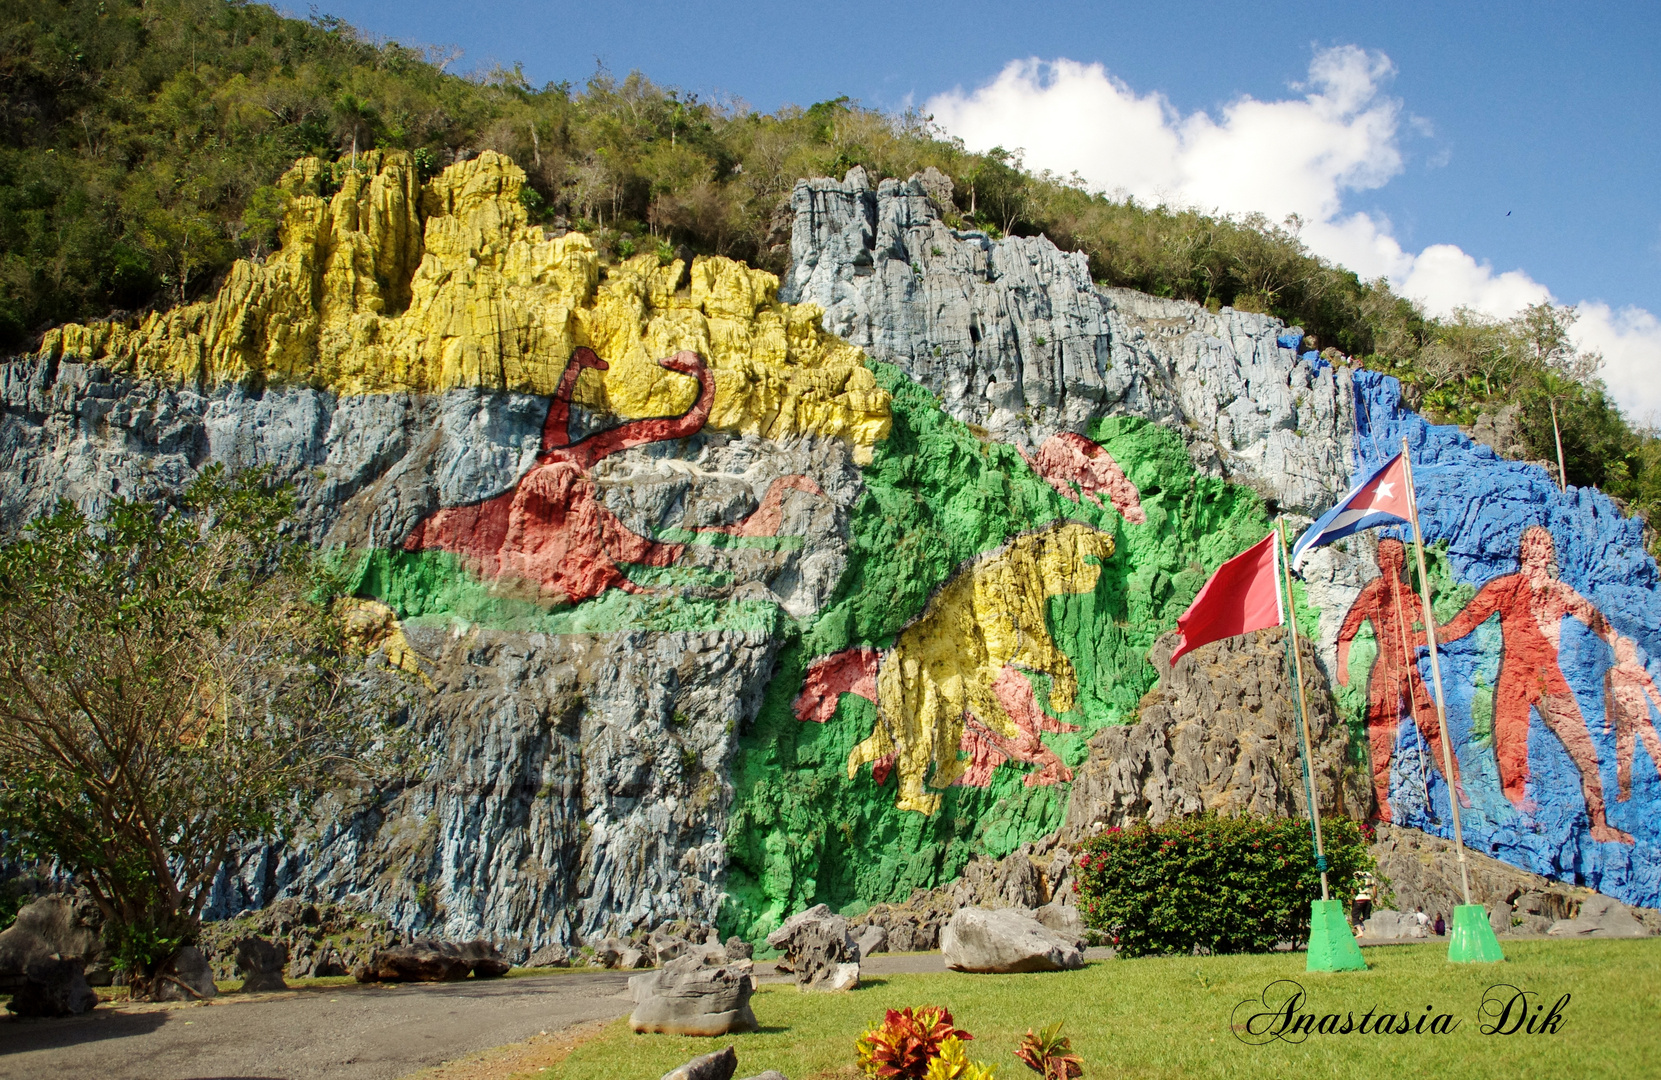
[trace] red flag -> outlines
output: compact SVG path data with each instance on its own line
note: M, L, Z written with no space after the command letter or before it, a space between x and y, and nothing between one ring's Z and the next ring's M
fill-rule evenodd
M1177 622L1182 641L1170 658L1173 665L1184 654L1210 642L1282 624L1284 620L1279 583L1278 535L1272 531L1264 540L1221 565Z

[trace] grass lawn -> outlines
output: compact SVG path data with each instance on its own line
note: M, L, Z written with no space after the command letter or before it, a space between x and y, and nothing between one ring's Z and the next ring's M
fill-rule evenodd
M887 1008L938 1003L950 1007L957 1025L975 1034L969 1055L996 1065L1005 1080L1036 1076L1011 1055L1025 1029L1062 1019L1089 1077L1330 1077L1372 1080L1411 1077L1661 1077L1661 939L1506 942L1507 964L1450 965L1443 942L1367 949L1368 972L1307 974L1302 954L1106 960L1075 972L997 976L957 974L893 975L868 980L859 990L840 994L805 994L788 985L765 986L752 1000L762 1031L714 1039L631 1034L626 1021L615 1023L539 1075L539 1080L654 1080L691 1057L734 1043L739 1056L739 1078L776 1068L793 1080L855 1077L853 1040ZM1307 993L1307 1013L1377 1013L1451 1014L1459 1026L1449 1034L1312 1034L1298 1044L1245 1045L1231 1033L1231 1013L1246 1000L1240 1019L1261 1011L1265 986L1279 979L1294 979ZM1570 996L1557 1034L1482 1034L1479 1009L1486 990L1502 982L1538 993L1545 1014L1564 993Z

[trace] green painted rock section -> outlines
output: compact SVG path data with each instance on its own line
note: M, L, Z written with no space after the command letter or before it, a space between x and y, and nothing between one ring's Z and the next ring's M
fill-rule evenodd
M987 441L943 412L936 397L891 365L873 364L880 385L893 395L893 430L864 471L866 489L851 514L848 563L836 595L783 651L758 717L743 737L733 776L735 799L728 832L729 868L722 931L756 939L792 912L820 902L848 914L953 880L973 853L997 858L1061 825L1068 793L1065 785L1026 787L1024 769L1009 764L995 770L989 788L950 787L937 814L896 810L893 774L879 787L868 768L848 779L848 753L874 729L876 706L846 693L832 720L823 725L798 721L791 709L811 661L852 646L888 647L948 576L1021 533L1065 517L1112 533L1116 547L1092 592L1049 597L1046 620L1053 639L1075 668L1080 687L1074 709L1060 719L1081 728L1043 741L1072 767L1085 760L1089 735L1106 724L1135 722L1137 703L1157 679L1145 656L1156 637L1169 630L1216 566L1262 537L1268 525L1261 499L1249 489L1198 475L1179 434L1137 418L1107 418L1089 434L1111 453L1138 489L1148 522L1131 526L1110 509L1060 496L1008 445Z

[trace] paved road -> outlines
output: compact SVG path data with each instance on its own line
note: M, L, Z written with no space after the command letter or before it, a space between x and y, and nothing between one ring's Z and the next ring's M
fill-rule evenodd
M477 982L322 988L246 998L231 993L206 1004L103 1006L82 1017L57 1020L24 1020L0 1013L0 1080L79 1075L107 1080L392 1080L474 1052L520 1041L586 1021L624 1016L632 1009L624 972L584 972ZM946 971L940 953L871 956L861 967L868 975ZM764 961L755 969L763 982L788 981ZM1092 959L1108 955L1108 949L1087 951Z
M101 1007L82 1017L57 1020L0 1019L0 1078L75 1076L123 1080L392 1080L471 1052L518 1041L584 1021L625 1015L631 1008L624 972L599 972L459 983L311 989L238 1001L230 994L206 1005Z

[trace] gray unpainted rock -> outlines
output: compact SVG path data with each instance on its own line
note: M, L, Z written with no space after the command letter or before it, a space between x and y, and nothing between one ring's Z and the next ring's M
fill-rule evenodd
M954 914L941 933L941 953L946 966L954 970L978 973L1018 973L1077 969L1084 965L1083 954L1075 940L1049 929L1027 915L1013 909L995 909L963 908Z
M1035 920L1049 929L1071 940L1082 950L1086 935L1086 927L1076 906L1053 902L1041 906L1033 911L1032 916Z
M236 969L243 979L241 991L247 993L285 990L289 988L282 974L288 961L288 950L286 945L274 943L259 937L248 937L234 943Z
M1548 935L1559 937L1648 937L1653 932L1635 917L1627 906L1609 897L1596 896L1582 901L1579 913L1574 919L1558 921L1549 928Z
M856 941L858 958L862 963L868 956L886 951L887 937L887 931L883 926L876 924L868 924L858 933Z
M56 957L81 961L85 968L99 964L105 953L101 931L102 917L93 903L64 894L51 894L34 899L19 909L11 925L0 936L0 977L22 975L30 962Z
M722 1050L697 1057L664 1075L660 1080L730 1080L736 1070L737 1064L737 1055L734 1047L730 1045Z
M51 957L30 961L19 985L14 989L7 1007L14 1014L26 1017L62 1017L83 1014L98 1004L97 996L85 979L81 960Z
M1170 669L1173 634L1159 638L1148 657L1160 675L1160 683L1142 699L1138 723L1103 727L1090 741L1089 759L1076 772L1061 838L1075 843L1110 828L1207 812L1286 816L1306 816L1307 800L1300 761L1295 688L1286 670L1283 632L1278 627L1201 646ZM1310 694L1310 731L1317 789L1322 793L1322 812L1364 819L1372 810L1371 788L1355 769L1344 768L1348 733L1333 711L1328 694ZM1313 661L1314 648L1304 639L1305 655Z
M848 919L832 912L827 905L819 904L793 916L766 938L768 945L783 952L785 961L794 973L798 987L805 990L846 990L858 986L860 950L850 933Z
M196 946L186 946L177 952L163 973L166 977L158 980L156 999L163 1001L184 1001L213 999L218 993L210 965L204 953Z
M512 964L502 955L501 950L492 942L480 939L461 944L459 948L461 958L469 964L471 974L476 978L491 978L503 976L512 968Z
M748 1078L744 1078L744 1080L788 1080L788 1077L776 1070L768 1070L764 1072Z
M1277 341L1286 328L1273 317L1226 310L1214 314L1196 304L1094 286L1085 254L1061 252L1047 237L989 239L984 233L949 229L924 175L871 185L864 168L854 167L842 181L825 178L798 181L792 194L791 264L781 282L780 298L820 304L826 329L865 349L877 360L895 363L941 398L951 415L1029 450L1062 431L1084 432L1097 417L1129 412L1189 433L1191 453L1205 471L1250 483L1284 507L1315 517L1348 487L1353 428L1347 369L1315 369Z
M733 965L706 965L699 956L687 956L669 962L662 969L629 978L629 988L636 1006L629 1021L636 1033L660 1033L699 1036L713 1036L756 1029L757 1023L749 1002L754 987L749 973Z
M569 951L563 946L556 944L549 944L533 952L526 961L525 966L533 968L542 967L569 967L571 963L571 957Z
M467 977L473 967L470 959L463 955L461 948L453 943L429 940L418 940L408 944L379 951L353 975L358 982L432 982L460 980Z
M1403 912L1392 909L1376 909L1363 923L1362 936L1369 939L1384 940L1393 940L1409 938L1422 938L1427 936L1427 928L1419 924L1413 912Z

